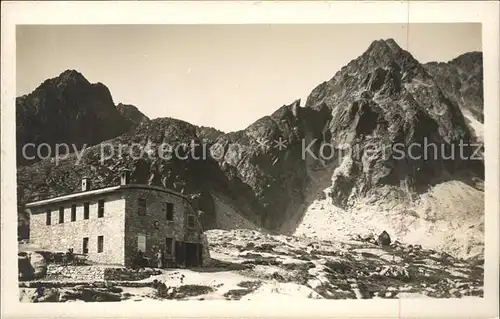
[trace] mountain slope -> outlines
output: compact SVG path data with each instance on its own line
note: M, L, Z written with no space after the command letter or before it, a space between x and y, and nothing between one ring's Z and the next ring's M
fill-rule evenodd
M136 107L134 105L126 104L119 103L119 104L115 106L122 116L128 120L136 125L140 125L141 124L149 121L150 119L145 115Z
M359 235L363 237L370 236L376 236L385 230L391 235L391 239L414 245L421 245L430 249L447 252L456 256L476 256L483 253L484 231L484 193L478 188L473 187L458 180L452 180L436 184L427 191L407 198L391 198L389 189L384 189L373 195L356 201L353 205L345 209L334 205L329 197L318 198L308 207L299 225L294 232L295 236L306 236L324 240L329 238L344 239Z
M82 74L74 70L68 70L56 77L45 81L31 93L20 97L16 98L16 120L17 160L18 164L23 165L30 163L39 159L36 153L36 148L46 142L51 148L52 157L54 155L56 144L63 143L70 145L70 152L74 151L73 147L79 149L84 145L94 145L124 133L132 127L133 123L121 116L115 106L108 88L101 83L92 84L85 79ZM35 145L26 148L26 157L22 154L23 146L31 142ZM47 150L42 148L42 156L51 155Z
M196 131L197 129L197 134L201 139L205 139L208 143L212 144L217 138L225 134L223 132L211 127L201 126L197 126Z

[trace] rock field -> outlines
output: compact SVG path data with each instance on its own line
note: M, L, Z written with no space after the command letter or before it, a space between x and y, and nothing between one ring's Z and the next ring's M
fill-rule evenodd
M387 236L360 236L344 241L315 240L308 238L265 234L252 230L209 230L207 234L212 259L209 266L202 269L169 269L156 272L150 269L151 276L141 280L80 282L76 281L52 280L20 283L20 300L24 302L107 301L136 301L148 299L163 300L257 300L262 298L364 299L379 298L448 298L483 297L483 259L477 256L469 259L456 258L448 254L425 249L418 245L404 245L395 240L388 245ZM42 285L45 289L42 296L38 297L36 291Z

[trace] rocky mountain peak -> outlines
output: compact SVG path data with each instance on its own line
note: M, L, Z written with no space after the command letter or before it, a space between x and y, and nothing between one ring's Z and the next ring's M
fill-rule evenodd
M459 101L466 92L471 93L467 100L474 100L479 105L483 105L477 99L479 89L482 85L482 78L477 80L459 76L454 64L470 64L478 54L461 57L453 63L445 64L451 70L446 73L439 70L433 72L422 65L408 52L404 50L392 39L373 41L365 52L342 68L332 79L317 86L308 97L305 107L316 110L327 107L331 116L323 130L324 142L333 145L335 152L347 147L351 152L325 162L326 166L333 167L332 185L328 192L336 205L347 209L356 203L356 198L363 198L383 187L388 187L400 192L418 192L428 187L445 172L450 176L461 170L465 170L482 178L481 161L462 160L458 156L445 160L443 151L423 158L420 152L412 152L409 157L409 145L416 144L432 143L442 150L458 153L457 145L471 140L471 132L459 107ZM448 94L445 86L440 86L440 74L449 74L446 78L456 90ZM394 144L408 151L403 158L395 159ZM466 147L465 151L468 155L472 150ZM368 152L378 155L368 157Z
M310 107L314 108L318 107L323 103L331 107L337 104L344 104L361 96L372 98L375 94L389 98L404 93L405 83L409 83L416 79L421 82L426 82L429 87L433 85L433 80L427 73L417 60L408 52L404 50L392 39L378 40L372 42L366 51L343 67L328 81L324 82L315 88L311 93L306 102L306 107Z
M80 147L84 145L93 145L126 132L135 124L122 116L115 106L109 89L102 83L91 84L81 73L75 70L66 70L56 77L47 80L29 94L16 98L16 119L17 159L18 163L23 165L39 160L39 156L35 158L37 146L46 143L51 146L52 156L57 143L65 143L70 147L70 151L74 151L71 147ZM31 143L35 146L26 149L26 154L22 153L23 147Z
M69 69L64 71L57 76L46 80L35 90L64 90L68 88L77 89L82 89L91 86L91 83L79 72L73 69Z
M391 38L392 39L382 39L373 41L364 53L354 60L357 67L363 66L363 63L368 63L367 68L379 67L386 67L401 68L403 71L409 67L415 65L417 62L410 53L404 50L397 44L395 40Z
M80 81L84 82L89 83L85 77L79 72L76 70L72 69L68 69L61 73L57 78L58 79L62 82L76 82Z
M393 38L389 38L385 40L384 41L388 47L389 46L393 52L396 52L402 50L402 49L396 42Z
M366 53L375 55L379 55L384 53L387 54L393 55L401 53L402 49L396 42L394 39L390 38L388 39L381 39L373 41L365 52Z

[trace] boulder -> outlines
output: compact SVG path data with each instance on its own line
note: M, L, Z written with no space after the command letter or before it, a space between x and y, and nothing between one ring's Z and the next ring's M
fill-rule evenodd
M47 273L47 262L43 256L43 255L33 252L30 255L30 262L34 269L34 276L36 279L43 278Z
M35 290L31 289L20 289L19 296L19 300L21 303L26 302L30 303L35 302L35 301L37 298L36 294L37 295Z
M21 281L28 280L32 280L34 277L34 269L30 262L30 261L27 255L23 256L18 256L18 279Z
M47 273L47 263L42 255L34 252L27 253L23 252L18 255L18 268L19 280L23 281L43 278Z
M377 244L380 246L389 246L391 243L391 239L388 233L384 230L378 237L377 240Z
M287 281L282 275L277 272L275 272L271 275L271 279L273 279L279 282L285 282Z
M396 266L392 265L394 266L388 266L384 267L380 273L380 275L400 280L405 282L410 280L411 278L411 274L408 267L404 266Z
M36 297L35 302L58 302L59 300L60 294L59 289L55 288L49 288L43 290L43 294L37 298Z
M345 274L349 272L351 270L351 266L344 262L338 261L327 261L325 264L326 267L332 271L339 273Z
M248 289L232 289L224 293L224 298L225 296L227 300L239 300L244 296L250 293L252 291Z
M254 247L255 252L256 251L263 252L268 252L270 253L274 251L275 245L267 243L263 243L259 245Z
M79 287L75 287L71 289L62 289L58 295L58 299L60 302L64 302L72 300L82 300L86 302L106 302L104 301L114 302L121 301L122 297L121 297L120 293L112 292L109 289L101 288Z

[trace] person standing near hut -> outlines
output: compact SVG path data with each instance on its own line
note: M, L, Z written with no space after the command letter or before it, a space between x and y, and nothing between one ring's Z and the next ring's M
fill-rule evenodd
M161 249L162 248L158 249L158 251L156 255L157 259L157 262L158 268L163 268L163 253Z

